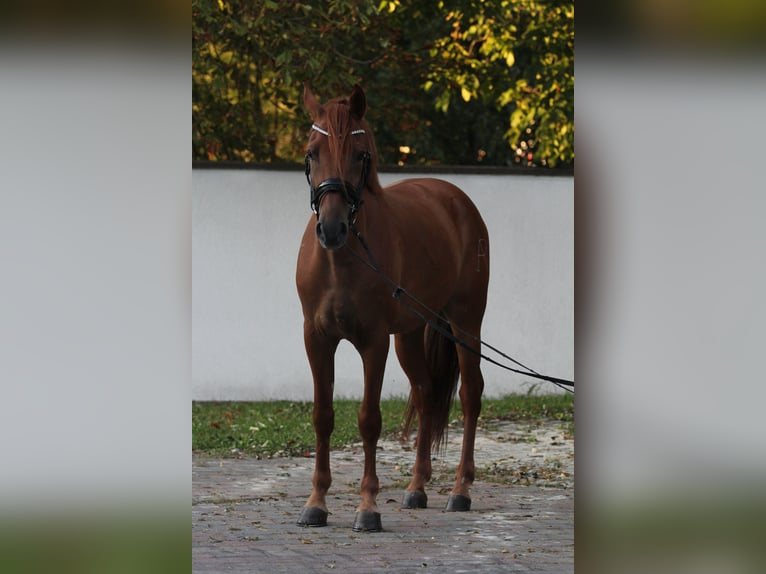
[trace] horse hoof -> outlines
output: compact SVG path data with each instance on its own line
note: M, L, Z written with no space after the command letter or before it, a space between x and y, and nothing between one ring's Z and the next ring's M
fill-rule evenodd
M356 512L355 520L353 527L353 531L358 532L382 532L381 514L377 512L367 511Z
M297 523L299 526L318 527L322 527L327 526L327 520L328 512L318 507L304 507L300 517Z
M460 512L469 511L471 506L471 500L469 497L461 495L451 494L448 499L446 511L454 512L455 511Z
M405 493L401 508L404 509L423 509L427 508L427 496L425 493L418 491L409 491Z

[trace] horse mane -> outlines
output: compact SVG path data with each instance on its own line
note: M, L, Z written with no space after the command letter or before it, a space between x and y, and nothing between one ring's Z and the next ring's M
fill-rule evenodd
M364 118L356 120L351 117L350 100L346 97L340 97L328 101L324 106L324 115L327 125L322 127L329 132L328 143L335 162L335 167L337 174L343 174L344 170L341 159L353 153L353 144L354 138L366 138L367 145L366 147L371 156L369 172L367 176L367 190L374 193L381 190L377 169L378 165L378 152L372 131L368 123ZM359 128L365 130L364 134L351 135L353 121L357 123Z

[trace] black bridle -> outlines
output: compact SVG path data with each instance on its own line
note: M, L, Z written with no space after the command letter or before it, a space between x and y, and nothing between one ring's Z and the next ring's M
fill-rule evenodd
M369 151L364 151L361 157L362 169L359 185L355 186L351 183L338 178L330 178L323 181L317 186L312 185L310 174L312 157L310 152L305 155L305 173L310 190L310 205L312 210L318 218L319 205L323 196L328 193L337 192L343 194L349 204L352 223L356 219L356 215L363 202L362 193L367 183L367 179L370 170L371 158ZM329 137L328 133L315 125L311 128ZM364 133L364 130L355 130L352 134Z

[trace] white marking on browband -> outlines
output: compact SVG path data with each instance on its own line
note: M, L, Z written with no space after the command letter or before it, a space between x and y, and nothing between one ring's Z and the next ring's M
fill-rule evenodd
M312 129L324 135L329 137L330 136L329 132L321 128L315 124L312 124ZM351 135L355 135L364 134L367 132L363 129L352 130Z
M326 136L329 136L329 132L321 128L315 124L312 124L312 129Z

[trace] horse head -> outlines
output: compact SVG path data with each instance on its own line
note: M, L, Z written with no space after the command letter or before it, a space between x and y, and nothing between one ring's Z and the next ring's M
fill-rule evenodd
M365 189L370 189L371 180L379 187L375 171L375 145L369 126L364 118L367 107L366 97L361 87L355 86L349 98L337 98L322 105L317 101L307 84L304 91L304 103L313 121L308 143L305 162L307 179L311 190L311 206L317 217L316 236L324 249L335 250L343 246L347 240L350 227L354 225L358 211L363 203L362 194Z

